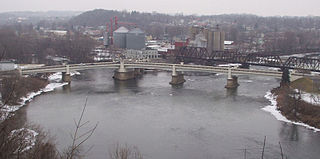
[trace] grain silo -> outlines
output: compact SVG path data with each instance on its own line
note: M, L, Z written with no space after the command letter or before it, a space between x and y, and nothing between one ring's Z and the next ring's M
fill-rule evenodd
M225 32L221 31L220 34L220 51L224 51L224 47L225 43L224 45L225 37Z
M221 47L220 49L221 45L220 46L221 38L221 32L219 31L214 31L213 34L213 51L221 51Z
M145 48L145 32L138 28L135 28L131 30L127 33L126 40L126 48L129 49L140 50L144 48Z
M126 36L129 31L128 29L124 27L121 27L119 28L113 32L113 43L116 48L126 48Z

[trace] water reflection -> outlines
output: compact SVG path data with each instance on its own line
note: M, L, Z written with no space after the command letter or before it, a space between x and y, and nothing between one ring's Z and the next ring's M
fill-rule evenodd
M131 79L133 80L128 80L124 81L114 80L114 87L116 92L121 93L126 93L131 92L136 93L140 92L139 89L138 84L138 80L136 79Z
M64 85L63 88L63 92L66 93L70 93L71 91L71 84L66 84L68 85Z
M299 130L297 125L293 124L283 123L283 125L281 129L280 134L281 137L285 137L287 140L294 141L299 141Z
M182 83L183 84L171 85L173 89L179 89L183 88L184 84Z
M226 89L226 96L227 98L231 98L235 101L236 101L236 97L238 94L238 89L236 88L234 89Z

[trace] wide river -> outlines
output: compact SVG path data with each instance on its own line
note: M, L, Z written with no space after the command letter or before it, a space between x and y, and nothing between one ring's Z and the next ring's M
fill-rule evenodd
M86 131L98 122L98 127L90 139L85 143L83 152L92 147L90 151L86 154L86 158L95 159L104 159L109 158L109 151L112 151L117 143L137 147L146 159L235 159L244 158L246 148L246 158L260 158L265 135L267 139L264 158L281 158L279 144L281 142L284 154L289 159L320 159L320 132L315 132L307 128L278 121L269 113L261 109L271 103L264 97L267 91L279 85L280 80L273 77L239 75L239 88L233 92L227 91L224 87L226 83L226 74L193 74L185 75L186 83L181 87L175 88L168 84L171 78L170 72L148 72L138 79L126 82L117 82L112 79L113 70L107 69L97 69L82 72L79 76L74 76L70 88L58 88L54 91L42 95L36 98L24 108L20 110L20 114L24 114L27 122L37 124L54 137L59 150L63 151L72 141L70 135L75 130L74 121L78 119L85 102L86 96L88 96L88 102L83 121L91 121L82 131Z

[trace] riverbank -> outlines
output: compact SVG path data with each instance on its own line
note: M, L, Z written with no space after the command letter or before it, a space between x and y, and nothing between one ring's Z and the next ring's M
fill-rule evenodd
M320 106L315 105L302 100L301 96L298 95L294 89L287 87L278 87L267 93L265 97L272 103L268 106L262 109L268 112L269 112L277 118L277 120L278 120L303 126L311 129L315 131L320 131Z
M61 83L62 76L61 72L59 73L51 74L46 77L22 77L6 79L3 80L2 87L1 95L4 95L2 101L0 109L0 143L4 143L0 147L0 158L45 158L49 159L64 158L68 158L60 156L56 148L56 144L51 140L51 137L40 128L36 125L31 125L24 120L23 119L23 114L21 118L21 112L17 111L22 107L25 106L37 96L44 93L52 91L56 88L61 87L69 83ZM78 72L76 73L72 73L72 75L79 74Z
M67 83L61 83L61 73L56 73L51 75L50 76L49 74L48 79L44 79L33 77L22 77L18 79L14 78L6 79L3 82L4 88L6 91L1 92L2 96L2 103L3 105L0 110L0 122L5 120L11 116L15 114L13 113L18 110L22 107L24 106L31 101L35 97L43 93L49 92L55 90L53 89L69 84Z

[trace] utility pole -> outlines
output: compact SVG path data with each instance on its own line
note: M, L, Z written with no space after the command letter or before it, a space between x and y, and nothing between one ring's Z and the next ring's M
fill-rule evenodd
M266 140L266 136L265 135L264 141L262 153L262 155L261 159L263 159L264 155L265 144Z

